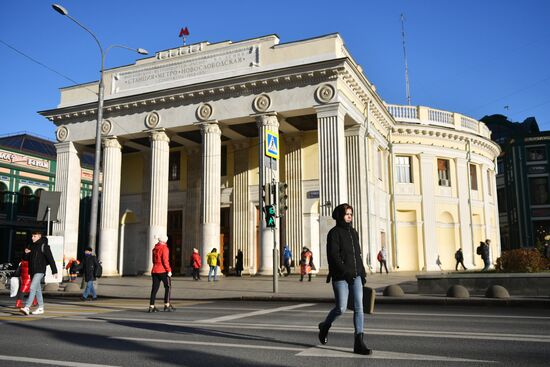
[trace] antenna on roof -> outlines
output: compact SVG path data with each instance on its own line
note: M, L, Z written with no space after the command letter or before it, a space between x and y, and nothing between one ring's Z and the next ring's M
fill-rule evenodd
M405 18L403 13L401 13L401 23L402 33L403 49L404 55L405 73L406 89L406 93L407 105L411 105L410 87L409 83L408 70L407 56L406 51L405 34L404 23Z

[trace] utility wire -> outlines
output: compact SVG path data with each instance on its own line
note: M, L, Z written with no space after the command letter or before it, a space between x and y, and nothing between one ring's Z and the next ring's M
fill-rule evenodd
M0 39L0 43L4 44L7 47L19 54L27 58L33 62L60 76L70 81L76 85L81 83L79 83L67 76L59 72L39 61L21 51L14 47L10 45L4 41Z

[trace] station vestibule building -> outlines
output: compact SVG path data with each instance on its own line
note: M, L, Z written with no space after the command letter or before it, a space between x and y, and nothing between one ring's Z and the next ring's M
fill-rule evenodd
M376 268L376 254L382 245L388 249L388 266L395 270L435 270L438 256L444 269L454 268L454 252L462 246L467 267L481 267L481 261L474 251L481 239L492 238L491 254L493 262L500 253L495 177L495 160L500 151L485 124L460 114L424 107L388 105L384 103L346 48L339 34L334 34L284 44L274 35L237 42L199 43L159 52L134 64L105 70L105 110L101 128L103 135L103 168L98 251L106 275L145 273L150 270L151 250L158 235L168 234L173 265L180 272L185 272L193 247L198 248L203 258L214 246L223 253L225 267L233 267L237 250L243 251L245 274L271 274L273 270L273 237L290 247L296 260L303 245L312 249L318 270L326 270L326 233L335 224L330 214L338 203L349 202L354 208L354 226L360 234L364 262ZM58 108L40 112L58 126L56 190L62 192L59 222L54 225L54 234L64 237L64 255L75 257L77 246L81 153L94 147L98 82L63 88ZM287 182L288 208L274 235L265 225L259 205L260 187L271 180ZM279 161L264 157L265 131L279 134Z

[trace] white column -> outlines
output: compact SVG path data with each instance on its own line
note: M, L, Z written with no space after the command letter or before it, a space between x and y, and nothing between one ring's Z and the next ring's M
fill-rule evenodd
M496 159L493 168L494 168L491 175L491 179L489 183L491 187L492 191L493 213L495 219L494 228L495 237L493 241L496 247L495 255L495 259L501 256L501 243L499 218L498 201L496 179Z
M455 161L457 172L457 183L459 211L460 235L464 258L464 263L467 268L471 268L475 266L475 252L474 250L476 246L473 242L472 233L472 221L470 204L469 185L468 181L470 178L470 174L467 159L465 158L456 158Z
M120 198L121 174L121 162L122 158L121 149L121 145L116 137L109 137L104 139L103 144L103 180L102 191L99 242L99 257L102 262L104 275L118 275L117 257L118 251L118 233Z
M364 124L359 124L350 128L345 131L347 167L348 180L347 183L348 187L349 203L354 209L353 226L358 232L363 257L363 261L366 265L366 257L369 250L368 228L367 227L368 221L366 217L370 214L367 208L367 190L366 186L367 182L366 162L365 135L366 130Z
M274 178L278 182L278 169L279 161L265 156L265 142L266 129L278 134L279 122L275 113L257 115L257 123L259 134L259 150L258 154L259 160L259 195L262 195L262 187L267 183L271 183ZM261 275L269 275L273 274L273 259L274 231L270 228L266 227L265 218L265 213L261 207L260 210L260 261L258 273Z
M64 239L64 244L63 255L67 258L77 258L78 244L79 208L80 203L81 169L81 165L77 150L72 142L63 142L55 145L57 151L56 172L55 191L61 192L60 203L57 217L58 221L54 223L52 234L55 236L62 236Z
M485 228L485 239L491 239L490 254L490 263L493 264L496 262L497 246L497 239L495 233L494 226L492 226L490 221L491 217L491 209L489 191L489 187L492 183L489 182L488 177L489 166L485 164L479 165L480 171L483 194L482 199L483 197L484 220ZM496 223L496 218L494 218L494 219Z
M151 144L151 174L150 197L150 207L148 237L148 250L146 255L148 267L145 273L149 273L152 266L152 250L157 241L158 236L165 236L167 232L168 191L169 147L169 138L163 130L156 130L151 132L150 136Z
M215 121L201 123L202 148L202 169L201 192L201 247L200 252L203 259L215 247L220 254L220 215L221 193L221 131L218 125ZM201 273L208 273L209 266L204 260Z
M422 201L423 235L424 270L429 271L433 271L439 269L436 264L437 256L436 231L435 202L435 190L437 183L435 179L435 169L434 165L435 161L435 157L427 154L419 154L420 164L420 174Z
M346 151L345 146L344 125L345 109L338 103L334 103L316 107L317 114L318 128L319 161L320 201L319 236L320 247L319 268L327 269L326 250L326 240L328 232L335 224L335 222L331 215L334 208L340 204L348 201L347 182Z

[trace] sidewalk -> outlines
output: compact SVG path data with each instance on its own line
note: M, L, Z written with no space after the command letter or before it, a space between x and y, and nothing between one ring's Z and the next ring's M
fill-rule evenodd
M222 277L216 282L210 282L204 277L199 281L195 281L189 276L172 278L172 289L171 296L173 300L232 300L265 301L318 302L334 302L334 298L331 285L325 282L325 276L314 277L310 283L306 280L300 283L298 274L287 277L279 277L277 294L273 292L273 278L265 276ZM377 294L376 303L381 304L387 303L398 304L473 305L544 307L550 308L550 298L544 297L512 297L508 299L494 299L473 296L466 299L448 298L443 295L418 295L416 272L399 272L397 273L367 275L367 286L376 289ZM152 279L148 276L132 276L130 277L109 277L101 278L97 289L99 297L106 298L127 298L148 300L150 293ZM384 288L393 284L399 285L406 294L402 297L387 297L382 295ZM46 296L80 296L82 292L64 292L64 282L57 291L44 291ZM7 294L8 290L0 290L0 294ZM164 291L161 285L159 298ZM80 284L80 277L76 284Z

